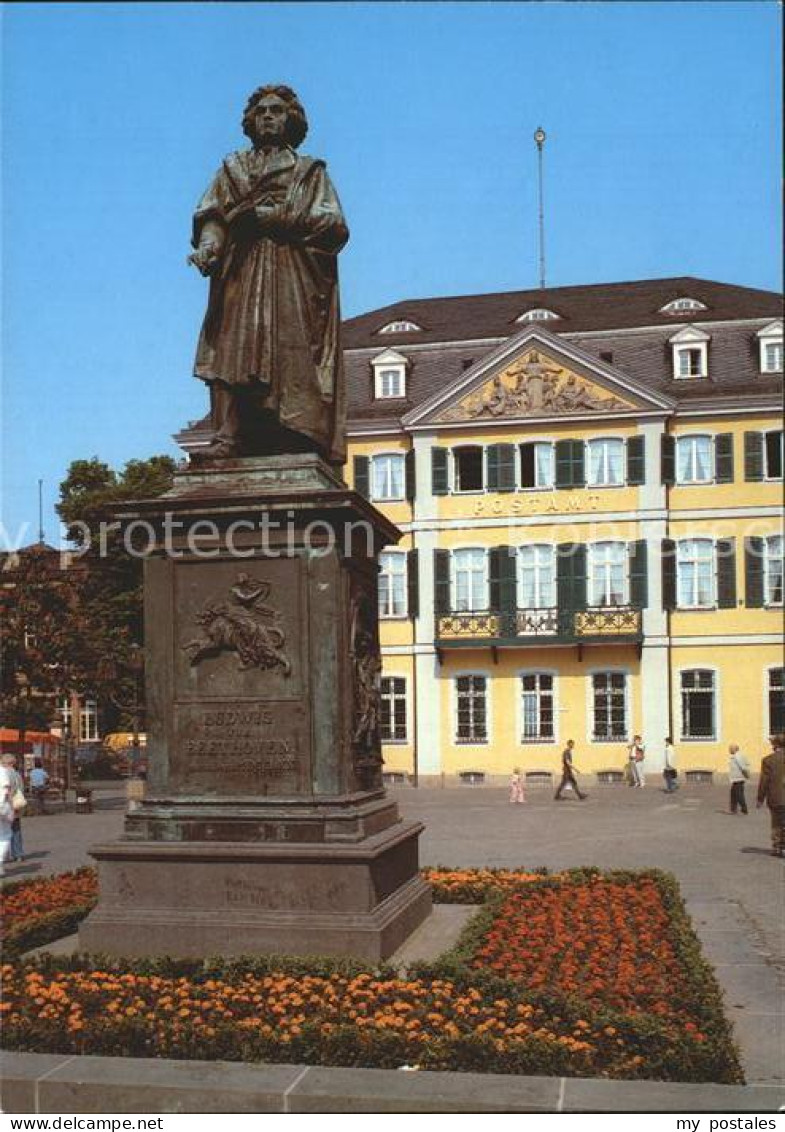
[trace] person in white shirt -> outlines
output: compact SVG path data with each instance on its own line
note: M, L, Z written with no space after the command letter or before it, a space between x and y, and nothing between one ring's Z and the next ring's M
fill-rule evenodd
M750 765L747 759L736 744L730 744L729 749L729 765L728 774L730 786L730 813L735 815L739 810L746 816L748 812L745 795L745 782L750 776Z
M12 782L11 774L6 767L0 766L0 877L5 876L5 864L11 857L11 843L14 814L11 802Z
M678 789L676 761L676 753L671 736L665 738L664 751L664 764L663 769L664 789L666 793L674 792Z

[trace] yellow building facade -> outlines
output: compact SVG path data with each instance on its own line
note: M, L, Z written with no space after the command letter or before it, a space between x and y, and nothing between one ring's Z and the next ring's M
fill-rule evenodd
M737 742L754 762L768 751L768 734L785 728L782 634L782 327L779 296L692 279L399 303L348 322L346 360L350 392L348 481L398 525L403 537L383 555L380 582L383 748L387 774L423 781L500 781L518 767L529 775L558 774L565 742L575 740L575 764L586 775L622 772L633 736L642 735L649 774L662 771L666 736L672 738L680 771L726 773L728 744Z

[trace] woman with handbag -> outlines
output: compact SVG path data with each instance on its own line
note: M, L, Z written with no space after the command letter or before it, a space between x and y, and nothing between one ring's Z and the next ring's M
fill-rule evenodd
M11 785L12 781L10 773L6 767L0 765L0 877L5 876L5 863L10 859L11 849L12 828L14 813L11 801Z
M630 776L630 785L637 788L642 788L645 784L645 779L643 771L643 762L645 758L645 748L640 735L635 735L633 741L628 748L628 764Z
M24 792L24 783L22 777L16 769L16 756L12 754L7 754L2 757L2 765L8 771L10 778L10 800L14 813L10 851L10 860L15 861L24 861L24 856L21 823L22 814L27 804Z
M745 782L750 776L750 767L748 761L736 744L730 744L729 749L729 766L728 775L730 787L730 813L734 815L740 810L742 814L747 815L748 811L745 795Z

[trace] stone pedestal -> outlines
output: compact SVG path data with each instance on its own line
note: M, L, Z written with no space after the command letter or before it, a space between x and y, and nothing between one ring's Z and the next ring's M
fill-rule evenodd
M99 866L99 904L80 930L81 947L110 954L194 956L272 952L358 956L376 961L390 955L430 911L430 892L418 875L419 823L403 821L382 787L379 733L377 578L378 552L400 534L377 510L346 487L315 455L239 459L180 473L170 494L118 510L127 533L149 552L145 572L149 778L146 800L126 818L124 840L92 849Z

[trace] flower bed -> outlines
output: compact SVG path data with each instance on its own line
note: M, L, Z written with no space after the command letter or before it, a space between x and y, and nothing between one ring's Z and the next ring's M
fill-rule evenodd
M371 968L359 962L273 956L232 961L114 961L86 956L11 963L4 968L3 1030L8 1048L49 1052L237 1060L272 1060L309 1064L393 1067L411 1063L429 1069L726 1082L741 1081L741 1071L712 970L704 961L674 880L656 870L632 873L573 870L555 877L528 871L426 869L437 902L485 903L453 950L434 963L413 965L405 978L391 968ZM75 890L61 882L60 891L87 893L90 881L83 877ZM51 908L39 890L40 907ZM21 885L10 896L24 898Z
M706 1079L715 1069L702 1046L665 1021L648 1022L612 1012L586 1010L581 1004L529 996L520 986L473 986L467 979L401 978L387 971L346 974L324 961L311 964L317 974L302 974L302 963L292 973L283 957L260 964L157 965L153 963L92 964L88 959L11 965L4 967L3 1031L9 1048L61 1053L284 1062L393 1068L406 1063L429 1069L637 1078L655 1075L670 1079Z
M86 867L73 872L11 883L2 888L2 935L3 953L7 958L49 943L76 930L79 922L87 916L97 901L97 875L94 869Z

